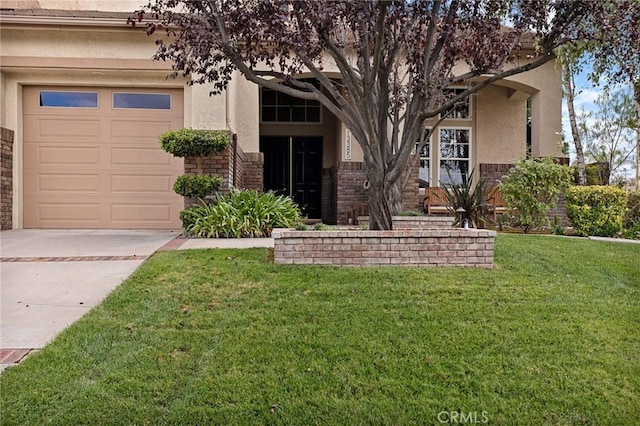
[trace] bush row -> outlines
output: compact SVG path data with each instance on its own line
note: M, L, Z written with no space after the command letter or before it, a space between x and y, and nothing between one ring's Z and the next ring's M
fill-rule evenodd
M628 199L627 192L620 188L612 186L573 186L566 191L565 206L568 217L577 233L583 236L592 235L596 236L613 237L622 231L624 227L630 227L634 222L639 220L638 208L628 209ZM631 196L632 200L637 200L637 194Z
M277 195L272 192L261 194L254 190L233 191L227 195L218 196L215 202L198 206L193 206L182 211L180 216L187 233L201 238L252 238L269 237L273 228L289 228L297 226L301 221L300 209L291 198Z

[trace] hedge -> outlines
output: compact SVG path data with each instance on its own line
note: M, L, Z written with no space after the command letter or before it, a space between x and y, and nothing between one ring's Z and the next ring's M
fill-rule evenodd
M573 186L566 191L565 206L568 217L577 233L583 236L596 236L613 237L621 231L627 202L627 193L621 188L610 186Z
M203 157L221 152L230 144L230 140L228 132L219 130L201 130L184 128L176 131L169 131L162 134L159 137L163 150L177 157L185 158L190 157Z

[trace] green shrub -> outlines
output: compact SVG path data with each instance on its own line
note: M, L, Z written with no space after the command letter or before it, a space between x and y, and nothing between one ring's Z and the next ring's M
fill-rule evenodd
M182 175L177 178L174 184L173 188L176 193L184 197L203 198L212 194L219 189L222 183L222 177L213 175Z
M628 194L627 207L626 212L624 218L624 227L630 229L637 226L640 227L640 189L635 191L630 191Z
M507 176L503 178L499 188L508 207L513 210L515 225L521 227L526 234L535 227L544 226L548 224L547 212L556 205L557 196L570 185L572 170L568 167L555 164L552 159L538 159L536 160L523 160L516 163L510 170Z
M589 186L583 187L575 186L567 190L565 204L567 215L578 235L586 236L590 235L597 236L612 237L621 231L627 200L627 193L622 189L611 186Z
M403 211L398 213L398 216L413 217L418 217L425 216L425 213L421 211L415 210L406 210L408 211Z
M183 210L181 218L187 232L197 237L210 238L254 238L270 236L272 229L280 227L287 228L296 227L301 221L300 209L291 198L277 195L272 192L261 194L254 190L249 191L236 191L224 196L219 196L216 202Z
M487 208L488 191L485 180L481 179L474 186L474 172L473 170L461 185L455 184L443 184L443 187L447 189L445 195L449 204L448 208L455 217L453 226L460 226L460 218L457 212L458 208L464 208L463 219L468 220L468 226L477 228L484 227L486 220L485 216ZM448 169L449 178L449 182L453 181Z
M159 137L163 150L177 157L185 158L188 157L199 157L211 155L223 151L230 143L228 132L224 131L204 130L190 129L185 128L175 131L169 131L162 134Z

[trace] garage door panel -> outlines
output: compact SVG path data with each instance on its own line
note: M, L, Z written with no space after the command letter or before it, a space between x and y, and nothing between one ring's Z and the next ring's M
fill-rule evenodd
M88 175L86 174L59 174L39 173L37 177L37 186L36 191L41 194L48 193L77 193L79 192L91 194L96 194L100 192L100 178L99 174Z
M116 203L112 204L111 213L111 220L115 223L124 223L133 222L141 224L163 224L170 223L175 210L171 203L142 203L133 201L129 203Z
M172 176L162 175L119 174L113 174L111 180L111 190L114 194L127 193L150 193L165 194L172 189L173 180Z
M132 166L137 167L165 167L170 169L175 168L172 161L173 156L155 147L115 147L111 149L111 164L113 168Z
M163 132L182 127L182 110L160 111L111 108L112 93L119 89L110 88L90 89L99 91L99 108L40 108L26 103L38 102L38 87L25 87L23 99L25 103L24 126L24 226L38 228L113 228L176 229L181 227L179 216L184 204L183 198L173 192L172 186L176 178L184 172L183 160L172 156L162 150L157 137ZM156 90L163 93L170 91L177 105L182 105L182 90ZM154 89L139 89L146 93Z
M98 167L100 163L100 147L94 146L75 147L55 145L44 146L44 145L29 144L25 146L25 168L36 167L56 167L67 168L82 166L88 166L94 168ZM31 153L35 150L35 154ZM28 164L26 160L30 160Z
M96 202L58 202L54 201L46 202L43 201L29 205L25 202L25 223L28 220L47 225L82 223L84 225L90 224L93 226L99 226L99 220L100 204Z
M114 143L125 142L132 140L136 140L145 139L155 144L159 144L158 139L158 135L167 131L171 130L171 121L145 121L113 120L111 124L111 137Z
M52 137L57 138L62 137L86 140L86 138L98 138L100 135L100 121L95 119L66 119L50 117L44 119L38 119L37 127L38 137L44 138L48 138Z

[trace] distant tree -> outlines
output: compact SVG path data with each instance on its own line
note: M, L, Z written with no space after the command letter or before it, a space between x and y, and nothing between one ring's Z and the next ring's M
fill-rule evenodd
M591 33L587 36L590 41L587 51L594 70L589 77L597 84L601 82L606 84L629 83L633 88L633 95L635 106L636 122L636 188L640 190L640 0L606 0L598 2L596 15L602 17L599 22L589 28L589 24L585 23L583 29Z
M595 102L596 109L592 112L584 115L580 124L585 141L585 152L587 157L595 162L608 164L607 170L608 176L604 176L604 181L621 184L625 182L629 173L635 167L635 144L636 117L632 92L628 89L613 90L606 86Z
M392 229L392 213L401 209L402 178L427 119L435 118L468 96L501 79L531 70L555 59L554 49L583 37L583 21L599 23L601 10L595 2L563 0L395 0L382 1L358 0L154 0L136 14L140 21L146 14L156 20L147 24L148 35L162 29L169 37L158 36L155 59L172 61L175 72L191 76L191 83L212 83L214 94L224 91L236 70L253 83L299 98L318 101L348 127L363 150L367 178L371 229ZM322 72L328 63L337 68L341 79L330 78ZM294 78L304 72L318 79L319 86ZM448 87L464 86L465 91L452 93ZM428 133L418 148L418 153L429 139ZM534 48L525 54L522 47Z
M575 109L576 86L575 81L576 76L582 68L584 44L574 44L576 45L562 47L557 50L557 61L561 68L562 74L562 84L563 94L566 100L568 109L568 116L570 124L572 138L576 153L576 160L578 180L579 185L587 185L587 178L584 153L582 141L582 137Z

